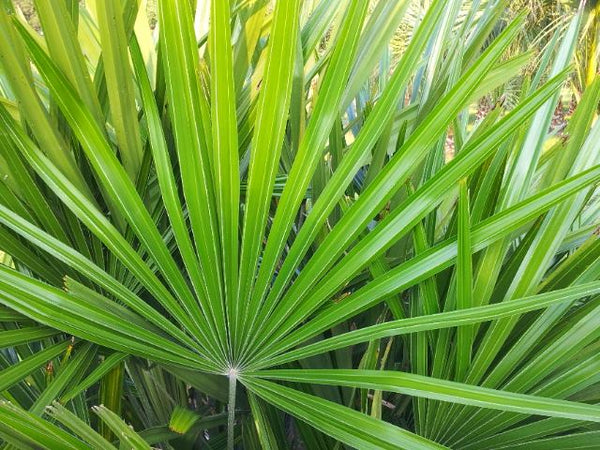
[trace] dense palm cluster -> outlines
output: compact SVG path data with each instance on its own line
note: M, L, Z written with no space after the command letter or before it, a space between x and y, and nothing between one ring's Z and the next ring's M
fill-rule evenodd
M14 1L0 2L0 446L17 449L200 448L385 449L600 448L600 418L600 207L596 190L600 180L599 55L600 11L596 3L579 8L563 3L544 19L535 19L545 2L472 1L256 0L35 0L35 27Z

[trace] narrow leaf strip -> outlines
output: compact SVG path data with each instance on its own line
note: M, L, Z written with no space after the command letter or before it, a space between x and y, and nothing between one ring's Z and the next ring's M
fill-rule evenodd
M35 326L0 332L0 348L11 347L37 341L54 336L60 333L59 331L51 328Z
M227 309L227 318L230 330L230 340L236 340L236 336L231 336L233 322L237 319L238 239L239 198L240 194L238 136L237 132L236 103L232 55L230 16L230 0L211 0L211 20L208 43L209 47L211 75L210 79L211 91L211 107L213 154L213 175L217 206L222 265L223 293ZM221 333L225 336L225 328Z
M419 449L440 449L445 447L398 427L329 401L286 387L270 382L251 377L245 377L241 380L251 391L268 402L298 418L323 432L352 447L363 449L396 449L400 448Z
M457 287L457 309L464 309L473 306L471 298L472 294L472 266L471 253L470 220L469 195L467 188L467 183L465 179L459 183L458 217L458 249L456 273ZM469 367L471 361L472 341L472 331L470 327L459 327L457 331L456 354L456 368L455 379L458 381L463 381Z
M119 438L123 447L127 446L135 450L151 450L150 445L144 441L144 439L129 426L116 414L102 405L92 407L92 409L110 428Z
M143 155L134 91L133 78L130 68L129 57L127 50L127 40L123 16L123 2L115 0L105 0L96 4L96 10L100 34L105 77L110 106L112 124L114 128L122 162L131 180L135 182L139 171Z
M0 372L0 392L4 391L25 378L41 366L45 364L65 351L69 345L71 345L70 341L64 341L48 347L20 361L1 371Z
M397 371L322 369L284 370L263 371L251 374L257 377L314 384L320 384L380 390L475 406L534 415L541 415L571 419L600 422L600 406L502 391Z

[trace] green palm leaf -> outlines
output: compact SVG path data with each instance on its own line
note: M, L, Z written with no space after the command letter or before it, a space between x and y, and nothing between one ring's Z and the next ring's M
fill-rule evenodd
M311 0L168 0L160 1L58 1L35 1L35 10L21 15L22 1L4 1L0 10L0 444L9 448L412 448L594 448L597 443L600 324L600 212L597 189L600 178L600 80L592 76L595 9L572 8L565 1L532 40L532 4L516 8L510 2Z

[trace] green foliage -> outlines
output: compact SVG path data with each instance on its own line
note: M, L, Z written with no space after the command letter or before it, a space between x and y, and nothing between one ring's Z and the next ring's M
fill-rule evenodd
M599 448L600 324L600 213L596 189L600 179L600 80L596 74L598 8L579 9L531 23L536 4L517 14L504 1L222 0L162 0L149 27L146 0L35 1L42 33L31 27L9 0L0 3L0 444L9 449L164 448L513 448ZM568 122L554 114L566 91L577 93ZM549 31L531 47L528 36L536 25Z

